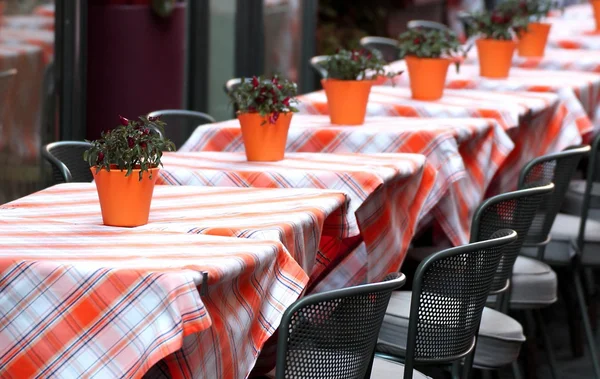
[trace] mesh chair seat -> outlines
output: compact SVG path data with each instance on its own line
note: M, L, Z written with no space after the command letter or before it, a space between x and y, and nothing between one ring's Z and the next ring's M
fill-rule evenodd
M561 211L567 214L574 215L580 215L583 203L586 184L586 181L582 180L574 180L569 184L569 188L567 192L562 206ZM588 216L589 218L600 221L600 183L593 183L590 200L590 208Z
M42 156L52 165L54 184L69 182L90 182L94 179L90 169L89 164L83 160L83 154L91 146L89 143L81 141L61 141L48 144L42 148Z
M580 217L576 216L559 213L556 218L550 233L551 237L551 242L547 245L544 257L544 261L552 265L560 266L570 264L576 253L574 245L579 233ZM600 266L600 254L597 253L600 248L600 221L588 219L586 225L585 242L581 256L582 263L586 265ZM529 256L536 256L538 250L532 249L523 249L522 254Z
M518 322L509 316L489 308L484 308L478 338L474 361L474 366L481 368L495 368L507 365L514 361L518 355L522 344L525 340L522 327ZM405 355L412 296L410 291L396 291L391 297L381 329L376 349L379 352L401 357ZM439 334L441 339L450 330L456 327L447 323L449 319L439 319Z
M513 269L511 284L510 309L535 309L551 305L557 301L557 290L558 282L556 274L549 265L538 260L523 256L519 256L516 260ZM496 301L496 296L493 295L488 298L488 303L491 307Z
M381 358L377 357L374 359L372 371L370 378L373 379L392 379L397 378L399 379L404 377L405 368L403 364L395 362ZM413 379L432 379L416 370L413 370Z

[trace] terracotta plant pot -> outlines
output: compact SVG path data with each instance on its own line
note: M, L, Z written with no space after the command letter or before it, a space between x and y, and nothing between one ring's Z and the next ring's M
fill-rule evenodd
M268 123L269 116L262 116L257 113L242 113L237 116L240 123L247 161L279 161L284 159L285 150L290 123L293 113L289 112L280 114L275 124Z
M326 94L330 118L332 124L347 125L360 125L364 123L369 96L373 82L369 80L347 80L325 79L321 81Z
M478 39L476 43L478 54L481 77L496 78L507 78L509 74L516 45L517 44L513 41L486 39Z
M599 31L600 31L600 0L590 0L593 10L595 22L596 22L596 30Z
M111 169L111 171L102 170L96 174L96 167L90 167L95 181L100 203L102 213L103 223L108 226L131 227L139 226L147 224L154 187L159 174L159 168L154 168L144 173L141 182L139 179L139 169L133 171L129 176L125 177L126 171L121 171L116 167ZM150 173L153 175L150 180Z
M419 100L439 100L443 95L443 90L445 85L448 68L451 60L442 58L420 58L408 55L405 59L409 75L412 98Z
M546 46L549 33L551 28L551 24L545 23L538 23L536 22L528 24L527 31L519 34L518 51L519 55L523 57L543 57Z

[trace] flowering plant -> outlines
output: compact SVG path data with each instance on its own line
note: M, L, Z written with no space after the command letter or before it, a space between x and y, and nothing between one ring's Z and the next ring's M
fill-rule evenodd
M527 18L514 12L514 10L498 8L491 12L484 12L471 15L471 21L475 33L479 34L484 38L498 40L512 40L515 33L527 27L528 22Z
M297 93L297 85L289 80L281 79L276 75L269 79L254 76L251 80L243 79L241 84L233 91L229 94L231 100L237 107L239 113L258 113L262 116L269 116L269 123L274 124L279 117L279 113L298 112L298 109L293 106L298 101L295 97Z
M435 29L419 28L410 29L403 33L398 38L399 42L398 46L400 50L400 57L411 56L422 58L447 58L455 63L458 71L460 65L466 53L463 49L455 33L448 31L444 31Z
M378 76L383 76L392 77L398 74L391 72L386 74L385 67L386 63L378 52L372 52L363 49L359 50L339 50L336 54L332 55L324 62L323 67L327 72L327 78L342 80L372 80Z
M139 180L141 180L144 172L149 172L149 168L155 168L162 164L161 159L163 151L175 151L175 145L170 141L161 137L163 135L165 123L156 118L140 116L138 120L129 120L119 115L120 123L115 129L103 132L98 140L90 141L91 147L84 154L83 159L89 163L90 167L96 167L96 174L102 169L109 171L113 168L118 168L122 171L127 170L125 176L129 176L134 169L140 169ZM157 134L156 130L162 132Z
M538 21L547 16L550 10L560 8L560 4L557 2L549 0L506 0L500 4L499 3L498 9L523 17L530 21Z

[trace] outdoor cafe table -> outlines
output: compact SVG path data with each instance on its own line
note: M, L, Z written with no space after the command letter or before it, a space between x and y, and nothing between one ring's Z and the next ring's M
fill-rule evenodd
M600 115L598 111L600 104L600 75L594 73L571 71L559 71L511 68L509 77L505 79L492 79L481 77L479 73L479 65L462 64L460 68L460 73L456 73L456 70L449 69L446 83L447 88L458 89L472 89L492 91L513 91L556 92L565 105L575 114L580 113L582 105L590 120L595 121ZM406 69L405 61L397 61L390 64L391 69L395 71L401 71ZM409 75L401 75L394 80L398 85L409 85Z
M161 361L175 378L244 378L251 370L261 347L277 328L284 310L300 296L308 278L279 242L155 231L126 230L101 226L55 223L45 220L9 218L2 217L0 223L0 376L8 378L49 377L71 378L82 377L114 378L119 377L140 378L156 363ZM209 272L208 295L200 297L199 291L201 270Z
M515 145L495 120L479 118L455 119L424 119L389 117L368 117L363 126L348 126L332 125L327 116L294 115L288 135L286 152L336 153L413 153L426 155L428 160L438 172L433 188L423 208L422 226L434 219L454 245L468 243L472 214L481 201L494 175ZM185 144L180 147L180 152L211 151L244 152L239 123L236 119L213 124L199 126Z
M7 291L0 291L0 310L5 328L0 330L0 371L17 374L12 377L30 377L30 368L46 378L54 372L58 377L105 376L140 377L154 363L163 358L174 377L244 378L253 366L263 344L277 328L282 312L303 292L310 272L330 263L325 256L317 255L317 245L321 236L339 239L350 229L346 224L347 198L342 192L309 189L208 188L176 186L156 186L149 224L135 228L103 227L95 186L90 183L73 183L54 186L0 207L0 288L6 285ZM196 289L198 270L209 273L208 295L199 297ZM210 239L215 236L246 237Z
M505 92L445 89L443 99L435 101L419 101L411 98L410 88L405 87L373 86L367 109L368 116L401 116L421 118L451 118L471 117L492 118L497 120L514 142L515 146L510 155L496 174L487 191L488 195L514 190L517 185L519 171L525 163L538 156L562 150L568 146L581 144L583 135L587 135L594 127L578 101L572 97L573 103L569 108L557 94L532 92ZM300 96L300 111L305 114L328 114L327 100L323 90Z
M164 164L157 183L172 185L235 187L286 188L316 188L336 190L345 193L350 200L347 226L349 235L354 238L339 244L323 243L318 247L329 263L343 260L344 270L322 271L311 274L311 284L323 280L344 283L335 275L349 275L344 286L379 280L389 273L399 269L405 257L408 246L415 232L416 226L423 214L422 209L435 180L436 170L426 161L425 156L417 154L323 154L287 153L284 160L277 162L247 162L244 153L206 152L186 153L164 153L162 160ZM355 249L362 240L367 252Z

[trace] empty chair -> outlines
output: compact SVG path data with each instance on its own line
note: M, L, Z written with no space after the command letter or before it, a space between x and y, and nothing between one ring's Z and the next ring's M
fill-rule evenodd
M392 292L402 286L405 282L404 274L391 274L382 282L337 290L307 296L297 301L286 310L280 324L277 349L276 378L312 379L327 378L361 379L368 378L373 364L373 353L381 323ZM390 362L377 362L374 366L384 371L389 368ZM397 374L404 367L393 364ZM417 373L416 377L425 377Z
M378 51L382 56L385 61L389 63L400 59L399 55L400 53L397 40L391 38L372 36L368 36L360 39L360 45L365 48L371 51Z
M484 307L505 247L517 239L516 231L503 229L496 232L489 240L449 249L430 255L421 262L417 269L413 283L413 291L397 291L393 293L383 322L376 349L378 356L404 361L406 370L403 379L411 379L411 371L416 364L431 365L451 365L456 378L464 358L463 378L468 378L471 370L475 348L486 336L477 337L479 329L487 329L487 333L495 333L498 328L511 328L515 330L513 336L519 346L523 337L519 334L520 326L516 321L501 313Z
M224 88L225 93L229 96L242 82L242 78L234 78L230 79L225 83ZM250 78L246 78L246 80L250 80Z
M328 60L329 56L316 56L312 58L311 57L310 63L313 68L314 69L320 74L322 78L327 78L328 74L328 73L323 64Z
M166 137L172 141L177 148L184 144L198 126L201 125L216 122L214 118L205 113L186 110L159 110L148 113L148 117L160 117L160 120L166 122L167 125L164 132Z
M434 29L442 31L445 31L453 33L453 31L447 26L438 22L426 20L412 20L407 23L407 28L410 29L424 28L427 29Z
M42 155L51 165L53 172L53 176L54 184L74 182L91 182L93 178L88 162L84 161L83 156L84 152L92 146L88 142L78 141L62 141L48 144L42 148Z

